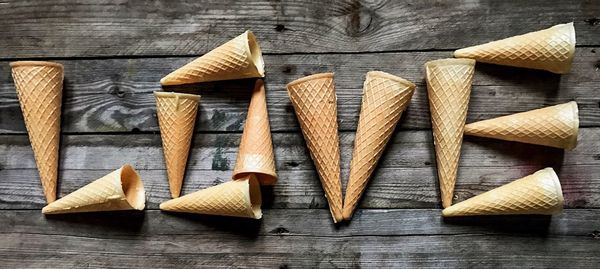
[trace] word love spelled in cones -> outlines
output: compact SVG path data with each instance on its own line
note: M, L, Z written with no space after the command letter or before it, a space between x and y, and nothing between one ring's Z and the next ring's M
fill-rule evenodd
M444 216L504 214L552 214L560 211L564 201L558 177L551 167L452 206L453 195L458 175L458 168L464 134L569 149L576 147L579 124L577 103L571 102L472 123L465 125L476 61L543 70L563 74L571 69L575 47L575 31L571 23L454 51L455 58L429 61L424 66L440 190ZM262 53L253 32L247 31L162 78L162 86L258 77L254 85L234 170L229 181L180 197L200 100L199 95L170 92L154 92L170 193L174 199L161 203L160 210L261 219L261 185L274 185L278 180L267 106ZM334 223L352 218L380 158L415 90L413 82L381 71L367 72L363 90L363 97L351 162L347 190L343 198L342 190L336 92L333 73L314 74L290 82L286 88L323 188ZM144 187L138 174L131 166L126 165L56 201L60 129L61 102L64 72L61 64L47 62L25 61L11 63L12 73L45 195L49 204L41 210L45 214L122 210L141 210L145 207Z
M120 168L99 179L48 205L42 209L42 213L47 214L77 213L84 212L109 211L132 210L143 210L145 206L145 193L143 185L139 175L130 165L125 165Z
M44 193L48 203L56 201L56 191L58 172L61 111L64 69L61 64L51 62L29 61L11 62L13 77L18 97L38 169Z

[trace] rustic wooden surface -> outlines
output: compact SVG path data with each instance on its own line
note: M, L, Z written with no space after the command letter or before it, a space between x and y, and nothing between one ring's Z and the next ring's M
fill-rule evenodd
M206 267L445 267L569 267L594 268L600 264L600 3L596 1L383 1L190 1L49 1L0 1L0 206L0 265L7 268ZM152 91L160 90L159 78L248 28L255 32L265 55L269 111L280 181L273 188L263 188L265 216L261 221L159 212L157 204L169 198ZM561 76L541 71L477 64L467 122L474 121L574 100L579 103L581 127L578 147L572 151L467 136L464 141L455 201L465 199L545 167L554 167L562 181L566 210L559 216L484 217L441 219L434 154L422 66L426 61L450 56L454 49L570 21L575 23L578 45L572 73ZM384 155L352 222L334 226L285 89L285 83L305 75L325 71L336 71L342 162L342 179L346 181L360 104L360 95L365 72L375 69L394 73L417 83L417 90ZM65 64L59 196L63 196L126 163L132 163L142 175L147 192L147 209L143 212L95 213L45 217L39 212L45 201L7 63L21 59L49 59ZM167 88L203 94L199 116L183 190L183 194L229 180L246 114L252 79Z

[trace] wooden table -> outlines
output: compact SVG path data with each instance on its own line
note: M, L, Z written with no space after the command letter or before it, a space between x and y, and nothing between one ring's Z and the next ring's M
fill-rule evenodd
M411 1L403 4L392 1L345 1L329 3L306 1L110 1L60 1L0 1L0 189L0 267L100 268L111 267L274 267L285 268L312 267L598 267L600 263L600 5L599 1ZM160 77L248 29L255 31L263 50L266 64L269 113L280 180L274 188L264 188L264 218L260 221L232 218L165 213L158 210L158 203L170 199L152 92L160 89ZM454 201L463 200L548 166L554 167L562 181L566 210L559 216L488 217L445 220L440 216L440 202L423 69L425 61L451 56L454 49L574 21L578 46L572 71L562 76L545 72L477 63L467 123L574 100L580 105L579 147L572 151L486 139L465 137ZM387 149L352 222L333 226L324 196L285 89L286 83L305 75L327 71L336 71L343 177L346 182L365 73L371 70L387 71L415 82L418 88ZM20 59L46 59L65 64L59 198L128 162L136 166L148 191L146 211L45 216L39 211L46 203L7 63ZM246 114L252 79L196 85L180 89L203 94L183 191L189 193L230 179Z

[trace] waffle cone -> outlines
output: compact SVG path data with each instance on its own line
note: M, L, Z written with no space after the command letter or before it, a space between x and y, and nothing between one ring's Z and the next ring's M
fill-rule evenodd
M245 177L248 173L254 173L257 179L261 185L273 185L277 182L277 177L269 121L264 83L262 79L258 79L255 86L251 99L240 145L233 174L234 179Z
M202 82L225 80L260 77L264 77L264 65L261 50L252 31L246 31L246 32L187 64L164 77L160 81L162 85L177 85Z
M577 103L573 101L567 103L496 118L481 121L465 125L465 134L469 135L492 138L547 146L568 149L573 149L577 144L578 128L579 124Z
M461 58L470 58L481 62L519 67L545 70L560 74L568 73L570 71L575 50L575 45L576 41L573 23L560 24L547 29L516 36L471 47L456 50L453 56Z
M411 82L399 77L379 71L368 72L364 84L361 111L354 145L354 149L350 167L350 174L344 201L343 218L349 221L368 183L369 179L389 140L403 111L408 106L416 86Z
M29 136L45 196L48 203L55 201L58 170L61 109L64 69L61 64L49 62L23 61L11 63L13 77L25 123Z
M139 175L130 165L125 165L120 168L99 179L48 205L42 209L42 213L47 214L56 214L85 212L108 211L131 210L143 210L145 206L145 191Z
M195 123L200 96L196 95L168 92L154 92L157 106L157 114L160 128L170 190L172 197L179 197L185 172L191 141Z
M428 62L425 66L427 79L428 96L429 100L436 157L442 202L444 208L451 205L455 186L463 134L474 71L475 60L466 59L443 59Z
M329 204L330 211L335 222L339 222L343 219L342 212L342 198L340 174L340 155L337 116L337 106L334 83L333 73L323 73L309 76L290 82L287 86L288 93L296 114L310 153L318 173Z
M202 190L174 199L164 202L160 206L160 210L180 212L240 217L244 217L258 219L262 218L260 185L253 174L250 174L245 177L237 180L227 182Z
M526 214L536 214L549 215L560 213L562 209L564 201L560 183L556 174L552 168L545 168L535 173L469 199L444 209L442 213L444 217L461 216L484 215L503 215Z

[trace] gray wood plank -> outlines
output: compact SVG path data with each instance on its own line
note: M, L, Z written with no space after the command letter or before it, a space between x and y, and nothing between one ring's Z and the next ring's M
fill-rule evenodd
M348 225L334 228L329 220L327 209L317 210L266 210L264 219L260 221L180 214L168 214L156 211L140 213L101 213L44 217L37 211L0 211L0 261L5 266L18 268L49 266L59 268L82 267L100 268L111 267L128 267L141 268L180 265L196 267L364 267L482 267L593 267L598 264L600 251L597 241L597 227L592 220L598 218L599 210L569 210L555 218L537 217L498 217L455 220L450 223L441 219L438 210L367 210Z
M329 2L313 1L256 1L244 2L212 0L199 2L190 0L174 2L163 0L150 2L105 0L92 2L66 1L48 3L40 0L4 1L0 10L0 58L45 57L155 55L195 55L204 53L247 29L255 31L265 52L270 53L321 52L350 52L407 50L453 49L546 28L555 24L575 21L578 45L600 45L597 20L600 13L600 5L593 1L578 0L574 1L471 1L465 0L449 3L432 0L403 2L391 1L355 1L349 0Z
M66 75L63 107L62 130L69 133L88 132L158 131L155 113L155 102L151 91L160 90L159 79L170 71L184 64L192 58L178 58L111 59L101 60L64 60ZM423 64L429 60L450 56L449 52L411 52L399 53L336 55L286 55L266 56L267 70L267 88L271 126L273 131L300 131L285 88L285 84L306 74L328 71L336 72L336 84L338 97L339 121L341 130L355 130L359 114L362 89L365 73L371 70L382 70L405 77L418 85L416 92L400 123L399 129L417 129L430 128L429 110L423 78ZM579 103L581 127L600 127L600 97L595 93L600 80L597 64L598 58L595 48L578 48L572 73L560 76L546 72L481 64L477 67L468 116L470 122L575 100ZM252 79L226 82L198 84L187 87L166 88L170 90L185 90L203 95L196 131L241 131L245 120ZM25 129L7 61L0 63L0 133L24 133Z
M489 139L467 138L463 147L455 200L460 201L548 166L555 167L562 181L567 208L594 208L600 206L600 165L600 128L585 128L580 131L579 146L572 152L538 146ZM157 208L159 203L169 198L159 134L143 134L139 135L65 135L62 141L59 197L69 193L125 163L131 163L140 171L147 190L148 208ZM431 134L428 130L415 131L400 131L395 134L374 175L361 206L365 208L439 208L438 188ZM267 207L280 208L325 208L326 204L315 170L301 135L297 133L275 133L274 138L276 160L280 181L273 189L264 189ZM41 208L44 203L37 172L27 137L23 135L3 135L0 141L0 177L5 183L0 186L0 208L11 209ZM182 193L189 193L230 179L235 160L240 134L197 134L194 139ZM343 132L340 139L342 158L342 181L346 182L354 137L353 133Z

